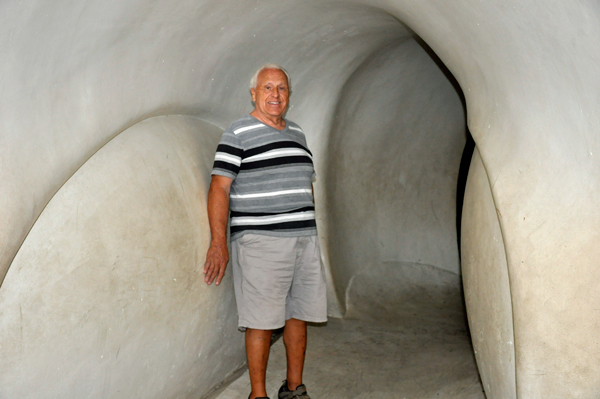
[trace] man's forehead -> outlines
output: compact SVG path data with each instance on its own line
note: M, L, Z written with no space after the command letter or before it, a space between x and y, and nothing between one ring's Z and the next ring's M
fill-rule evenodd
M278 69L270 68L264 70L260 72L258 76L258 80L260 84L275 83L279 83L283 82L287 84L288 83L286 74L282 71Z

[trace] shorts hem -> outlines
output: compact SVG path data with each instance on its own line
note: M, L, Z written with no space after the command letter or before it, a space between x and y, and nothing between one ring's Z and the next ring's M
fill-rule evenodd
M253 323L241 323L241 321L238 325L238 330L243 331L244 331L249 328L251 329L260 330L276 330L284 327L285 323L283 324L272 325L268 325L265 327L261 326L251 325Z
M326 323L328 320L327 316L323 317L311 317L305 316L294 315L290 316L286 316L286 321L293 318L299 320L314 323Z

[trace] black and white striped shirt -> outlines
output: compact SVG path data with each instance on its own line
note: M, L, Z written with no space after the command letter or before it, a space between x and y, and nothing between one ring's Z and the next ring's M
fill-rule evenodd
M312 182L314 175L312 155L307 146L305 137L300 126L286 119L286 127L281 131L264 124L249 114L234 122L224 133L217 148L212 174L226 176L234 179L230 193L230 231L232 241L246 233L285 237L317 235L312 191Z

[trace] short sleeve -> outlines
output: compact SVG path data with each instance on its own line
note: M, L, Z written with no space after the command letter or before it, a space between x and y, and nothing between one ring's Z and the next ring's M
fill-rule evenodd
M219 175L228 177L235 179L239 173L243 152L243 148L240 139L232 132L228 129L223 134L216 150L215 158L211 175Z

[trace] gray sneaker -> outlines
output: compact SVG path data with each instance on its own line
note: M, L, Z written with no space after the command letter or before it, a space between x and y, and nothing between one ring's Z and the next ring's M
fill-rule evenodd
M282 385L278 393L278 399L311 399L307 393L306 386L303 384L299 385L294 391L289 390L287 383L287 380L284 380Z

